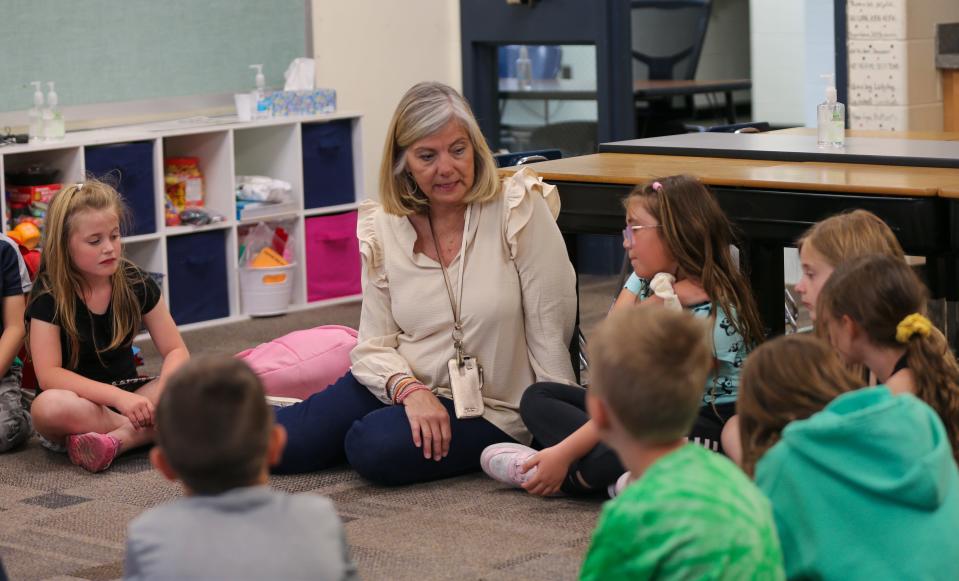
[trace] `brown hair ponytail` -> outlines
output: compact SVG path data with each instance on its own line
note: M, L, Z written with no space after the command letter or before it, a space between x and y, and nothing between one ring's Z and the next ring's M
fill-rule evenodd
M795 334L772 339L760 346L747 358L742 374L737 409L740 419L740 431L743 454L743 469L752 477L757 462L780 438L783 429L792 421L807 418L821 410L838 395L856 389L863 384L844 367L829 345L807 334Z
M819 317L836 320L846 315L862 328L872 342L883 347L905 347L907 364L915 379L915 395L932 407L943 421L955 455L959 461L959 366L943 335L925 316L926 290L912 269L901 260L888 256L874 255L860 258L840 265L825 284L818 299Z

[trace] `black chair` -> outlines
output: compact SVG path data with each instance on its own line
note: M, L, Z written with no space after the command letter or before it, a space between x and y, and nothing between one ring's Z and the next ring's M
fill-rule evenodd
M693 80L695 76L703 46L710 16L712 0L633 0L630 5L633 16L632 39L632 56L634 60L634 79L665 80ZM638 111L638 135L643 136L685 132L685 128L674 120L692 115L694 111L692 96L686 96L684 109L673 109L671 98L649 102L648 109Z
M770 130L770 124L767 122L745 122L741 123L729 124L702 128L706 132L735 133L756 133L765 132Z
M508 167L543 161L559 159L562 157L562 152L558 149L541 149L519 152L512 152L493 154L498 167Z

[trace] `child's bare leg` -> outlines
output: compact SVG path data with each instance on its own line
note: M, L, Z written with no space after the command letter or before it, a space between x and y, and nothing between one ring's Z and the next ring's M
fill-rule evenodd
M36 431L52 442L61 443L69 435L91 432L112 435L120 441L120 453L148 443L154 439L154 430L150 428L136 430L126 417L111 410L107 407L82 398L70 391L53 389L41 392L33 402L31 413Z
M740 466L742 466L742 448L740 436L739 423L738 415L734 415L724 424L721 434L721 443L723 451L727 457Z
M162 393L158 379L153 379L135 391L135 393L148 399L156 406Z

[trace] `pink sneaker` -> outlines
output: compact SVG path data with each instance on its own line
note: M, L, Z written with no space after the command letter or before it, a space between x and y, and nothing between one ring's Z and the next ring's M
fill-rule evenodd
M67 437L67 449L68 455L73 464L80 466L89 471L95 473L107 469L118 454L121 442L111 435L89 432L84 434L75 434Z
M535 455L537 451L527 446L515 443L498 443L486 447L482 453L480 460L482 469L487 475L496 480L519 488L535 473L536 467L524 474L521 469L525 463L531 456Z
M620 494L633 481L631 472L627 471L620 476L616 481L616 482L608 487L608 494L610 498L614 498Z

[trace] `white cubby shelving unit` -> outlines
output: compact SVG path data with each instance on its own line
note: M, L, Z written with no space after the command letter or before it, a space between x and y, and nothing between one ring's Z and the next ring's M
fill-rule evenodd
M63 141L0 146L0 191L7 192L6 176L37 164L59 170L59 182L65 185L112 172L131 211L132 219L123 239L124 254L143 269L163 275L162 289L181 330L245 319L241 296L238 257L244 231L261 221L286 226L295 254L294 284L290 310L359 299L359 256L355 238L355 214L359 201L365 197L362 178L359 114L341 113L240 122L233 118L196 119L68 133ZM202 172L205 207L225 217L225 221L202 226L166 226L164 218L164 158L197 157ZM260 217L238 220L235 196L237 175L263 175L290 182L294 201ZM4 233L10 226L8 196L0 196Z

